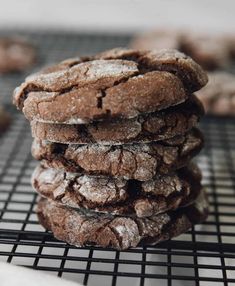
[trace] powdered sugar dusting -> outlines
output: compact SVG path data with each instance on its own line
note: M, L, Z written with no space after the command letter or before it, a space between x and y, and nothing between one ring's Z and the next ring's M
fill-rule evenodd
M50 168L49 167L46 171L42 172L41 171L40 178L45 184L49 183L51 184L56 176L57 174L57 170Z
M136 72L138 71L137 66L138 65L134 62L122 60L94 60L96 61L92 61L90 66L86 74L87 77L94 77L115 76L119 75L123 73L131 73Z
M200 195L195 202L195 207L200 213L204 213L207 208L208 210L208 202L206 198L205 192L203 190Z
M137 64L135 62L122 60L95 60L91 61L82 63L75 65L70 68L68 67L63 70L53 72L44 74L35 74L27 78L26 82L30 85L32 84L43 90L56 91L74 86L82 87L88 84L93 83L103 78L114 78L117 80L130 76L138 72ZM108 86L112 83L110 82Z
M109 178L105 177L100 177L102 178L97 177L85 176L81 176L76 179L79 185L78 191L81 194L88 200L93 201L97 203L106 203L113 200L117 197L119 197L123 195L125 195L125 190L122 188L125 188L127 182L121 179L117 179L109 180ZM118 186L119 185L117 189L116 184L116 182Z

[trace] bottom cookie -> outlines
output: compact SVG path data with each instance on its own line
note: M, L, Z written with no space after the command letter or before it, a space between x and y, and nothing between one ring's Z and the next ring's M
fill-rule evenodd
M38 204L37 212L40 223L47 229L52 231L55 237L68 243L76 246L95 245L103 247L109 247L121 250L140 245L152 245L179 235L189 230L192 226L205 220L208 214L208 201L203 190L193 205L170 212L167 212L147 218L132 218L128 217L114 216L107 214L101 214L85 211L80 211L64 207L52 201L41 198Z

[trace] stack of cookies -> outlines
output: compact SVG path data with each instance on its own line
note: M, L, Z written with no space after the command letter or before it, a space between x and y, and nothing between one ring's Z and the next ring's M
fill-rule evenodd
M206 218L208 211L208 204L201 186L201 172L191 160L201 150L203 143L203 136L196 126L204 111L200 102L192 93L203 87L207 82L207 77L202 68L190 58L175 50L143 51L124 49L115 49L90 57L69 59L29 77L14 93L14 102L30 122L34 139L32 147L32 154L40 163L32 175L32 185L40 195L37 211L40 222L47 229L52 231L57 238L77 246L86 245L94 245L124 249L142 244L155 244L160 241L179 235Z

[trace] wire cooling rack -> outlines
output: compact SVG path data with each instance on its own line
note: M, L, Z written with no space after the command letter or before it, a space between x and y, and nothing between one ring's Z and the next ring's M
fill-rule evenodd
M28 122L9 104L13 88L23 80L25 74L15 74L0 77L1 99L12 114L13 120L11 127L0 139L0 261L6 261L13 264L22 265L53 274L88 285L100 285L104 286L113 285L153 285L183 285L187 286L196 285L235 285L235 119L208 117L200 124L206 136L207 145L198 158L199 163L204 175L203 183L209 193L210 207L210 214L208 220L202 225L195 226L191 231L176 238L153 247L136 248L121 252L96 247L82 248L76 248L56 240L39 225L35 213L35 204L37 197L30 184L30 176L37 163L32 158L30 153L31 137ZM122 46L128 43L130 37L126 36L44 33L26 33L19 33L30 39L38 49L39 60L36 67L78 54L90 53L117 46ZM10 30L0 34L13 34Z

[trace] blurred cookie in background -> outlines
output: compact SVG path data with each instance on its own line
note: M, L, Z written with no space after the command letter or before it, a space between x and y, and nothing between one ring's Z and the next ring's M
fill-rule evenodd
M18 71L23 71L29 68L35 63L36 55L35 48L29 43L23 39L21 38L0 38L0 74L3 73L13 72Z
M226 41L228 44L228 45L230 56L234 62L235 58L235 31L233 35L227 35L226 40Z
M138 35L131 41L130 46L133 48L144 49L142 50L149 49L179 49L181 38L183 31L171 29L159 29L157 30L150 31L143 34Z
M213 70L221 68L225 68L231 65L231 61L235 56L235 36L231 35L221 35L202 32L202 33L193 32L188 30L172 29L167 30L160 29L140 35L134 38L131 43L131 47L141 49L153 49L170 48L177 49L192 57L192 58L207 70Z
M204 106L207 113L212 114L224 116L228 115L229 116L235 116L235 75L224 71L220 71L216 72L208 73L209 77L209 82L206 87L196 93L196 94L203 103Z
M6 112L2 106L0 106L0 136L1 134L1 133L8 129L9 125L10 125L11 119L10 115Z
M205 69L210 70L214 70L220 68L225 68L230 65L231 60L229 44L228 39L222 36L214 35L203 33L202 34L198 33L185 33L182 37L181 48L185 53L190 55L196 62L201 63Z

